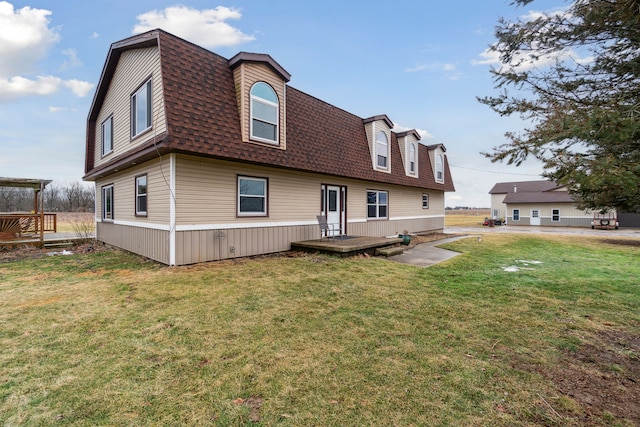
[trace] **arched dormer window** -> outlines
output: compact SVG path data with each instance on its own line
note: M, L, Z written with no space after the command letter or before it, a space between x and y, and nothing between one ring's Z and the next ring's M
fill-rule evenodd
M277 95L271 86L263 82L258 82L253 85L250 92L251 103L250 105L251 125L250 138L269 143L278 143L279 128L278 123L279 107Z
M409 172L413 174L416 172L416 149L415 144L411 143L409 146Z
M443 155L441 154L436 154L436 181L440 183L444 183L444 166Z
M384 132L381 131L376 134L376 145L377 167L387 169L388 167L388 149L389 147L388 142L388 138Z

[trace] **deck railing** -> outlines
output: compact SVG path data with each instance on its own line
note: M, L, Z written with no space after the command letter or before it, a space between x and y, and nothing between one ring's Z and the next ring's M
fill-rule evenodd
M0 213L0 239L5 240L17 239L28 236L32 236L44 232L57 232L57 217L56 213L34 214L6 213Z

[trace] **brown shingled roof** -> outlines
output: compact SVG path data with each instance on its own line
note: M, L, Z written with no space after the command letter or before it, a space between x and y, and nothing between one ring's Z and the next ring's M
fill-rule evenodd
M86 178L93 179L117 166L124 167L130 159L144 160L158 153L177 152L352 178L447 191L455 191L445 155L445 184L435 183L426 145L418 144L419 180L405 175L396 135L391 132L391 174L374 170L362 118L354 115L289 86L286 87L287 119L286 125L287 139L286 150L242 142L234 79L229 60L159 29L112 44L88 118ZM159 46L167 125L167 133L156 137L155 146L151 141L98 168L94 167L95 121L121 51L149 45L151 39Z

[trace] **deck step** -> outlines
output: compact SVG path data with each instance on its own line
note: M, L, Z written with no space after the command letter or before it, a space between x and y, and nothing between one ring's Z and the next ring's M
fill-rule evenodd
M403 247L396 246L392 246L390 247L378 248L376 251L376 255L382 255L387 257L401 254L405 251Z
M74 245L74 243L69 241L64 241L66 242L56 242L44 243L44 247L47 248L61 248L70 247Z

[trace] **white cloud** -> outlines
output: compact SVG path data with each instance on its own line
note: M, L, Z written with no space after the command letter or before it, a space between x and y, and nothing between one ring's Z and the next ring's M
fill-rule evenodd
M99 37L99 33L95 32L93 32L90 36L89 38L92 39L97 39Z
M63 86L68 88L78 97L83 97L87 95L93 88L94 84L88 82L82 81L76 79L67 80L62 82Z
M27 6L16 10L12 4L5 1L0 1L0 102L11 100L26 96L46 96L54 94L62 87L69 88L76 96L83 97L94 87L90 83L77 80L65 80L51 75L24 77L32 73L37 65L49 52L52 47L59 42L61 37L57 29L49 27L49 16L52 12L48 10L31 8ZM64 62L63 67L78 66L82 64L74 49L66 49L62 52L68 59Z
M252 41L255 37L244 34L224 21L241 18L241 12L237 9L219 6L214 9L199 10L183 6L174 6L159 10L153 10L137 16L138 23L134 27L131 33L136 34L157 28L165 30L207 48L214 48L224 46L233 46Z
M6 77L31 70L33 66L47 54L49 48L57 43L60 39L58 32L54 29L49 28L49 22L48 17L52 11L41 9L34 9L27 6L15 11L13 5L5 1L0 1L0 77Z
M424 140L433 138L433 135L428 132L427 130L421 129L417 129L404 126L397 124L395 124L393 129L392 130L397 133L406 131L411 130L415 130L419 133L422 138L422 142L424 142Z
M29 79L19 76L8 78L0 78L0 101L5 101L29 95L51 95L57 91L61 83L61 79L53 76L41 76L34 80Z
M62 67L64 69L72 67L77 67L83 65L82 61L78 58L77 53L75 49L66 49L61 52L68 58L63 64Z

